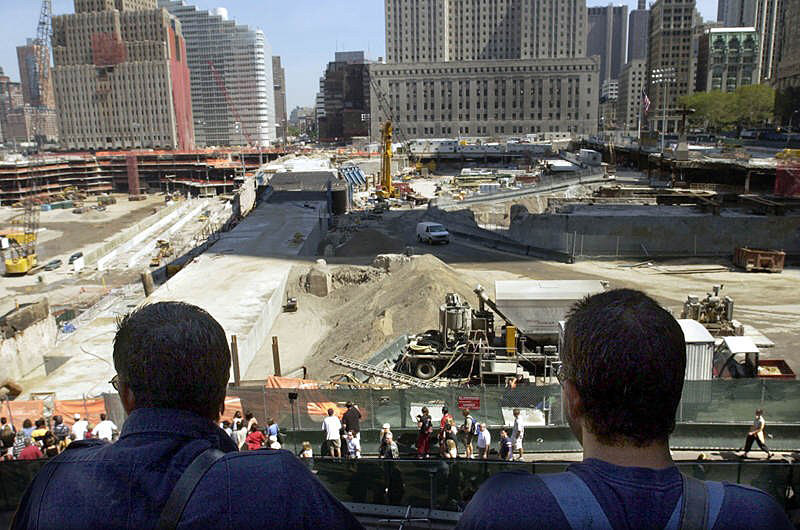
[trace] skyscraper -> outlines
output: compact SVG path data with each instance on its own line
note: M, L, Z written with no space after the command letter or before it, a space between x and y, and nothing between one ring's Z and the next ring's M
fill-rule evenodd
M36 107L44 107L53 108L55 104L52 82L51 67L48 53L48 59L43 65L44 73L42 77L45 81L40 87L39 67L37 63L37 56L39 52L39 45L35 43L34 39L28 39L26 46L17 46L17 55L23 93L24 103Z
M189 74L180 22L156 5L156 0L74 0L75 14L54 16L52 41L54 61L53 77L62 146L68 149L114 149L139 147L169 149L188 149L194 145Z
M588 7L587 56L600 55L599 77L601 85L605 81L618 78L620 71L626 60L628 12L627 6L614 6L610 5L605 7Z
M798 0L726 0L720 2L718 17L725 27L754 27L759 37L758 47L761 53L760 65L761 81L772 82L776 72L776 52L778 33L778 25L781 19L780 15L781 3L785 2L789 4L796 3Z
M319 141L334 142L348 141L355 137L369 135L369 121L361 118L370 113L370 99L369 65L365 58L363 50L354 52L336 52L334 61L328 64L323 78L324 90L323 106L324 111L318 120Z
M398 138L449 136L500 136L536 133L565 136L575 133L591 134L596 131L598 94L597 62L586 55L587 14L585 0L515 0L499 2L495 0L386 0L386 64L370 65L372 136L377 137L383 120L393 120Z
M220 8L209 11L200 9L181 0L158 0L159 4L180 21L186 41L186 51L191 81L191 94L197 143L204 146L268 145L276 139L275 97L271 49L263 32L229 20L227 10Z
M640 59L647 59L649 28L649 12L646 8L645 0L639 0L637 9L631 11L629 17L627 62Z
M647 117L651 130L676 131L680 119L676 113L679 98L693 92L695 81L695 62L693 56L694 42L693 35L695 26L700 23L700 17L695 5L695 0L656 0L650 11L647 93L651 102L650 110ZM663 121L666 110L666 122Z
M274 87L275 120L276 124L276 132L279 142L284 138L288 124L287 118L286 101L286 93L285 74L284 69L281 64L281 58L278 56L272 56L273 79Z
M775 60L777 64L776 73L773 80L776 91L776 112L778 123L788 125L790 121L794 129L800 125L800 113L797 112L800 107L800 31L800 1L783 1L781 8L779 32L776 38L777 47Z

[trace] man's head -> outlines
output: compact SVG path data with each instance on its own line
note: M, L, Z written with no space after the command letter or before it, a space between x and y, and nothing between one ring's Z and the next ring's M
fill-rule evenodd
M763 414L763 409L756 409L755 412L755 416L757 417L761 417Z
M508 434L506 430L501 430L500 435L499 435L501 439L504 439L508 437Z
M513 410L513 415L515 418L519 416L520 412L520 409L516 408L514 409Z
M567 318L560 378L563 382L569 420L576 437L582 442L584 429L588 429L602 444L616 446L631 444L640 447L667 440L675 425L675 413L681 397L686 363L684 335L676 320L653 300L640 291L619 289L590 296L574 305Z
M334 411L333 408L329 408L327 411L328 416L332 416L334 415Z
M63 423L63 419L62 416L58 415L54 415L53 417L53 421L55 426L61 425Z
M487 428L485 423L483 423L479 425L480 432L481 431L486 431Z
M137 408L166 408L187 410L213 420L217 419L223 408L231 361L230 352L224 330L212 316L198 307L179 302L158 302L133 311L119 321L113 349L114 364L118 374L120 397L127 412Z
M470 415L470 413L468 409L464 409L463 408L462 413L465 418Z
M428 408L425 406L423 406L421 410L422 414L427 415L429 412Z
M101 421L105 421L106 419L107 418L105 413L101 413L100 415L100 419Z
M351 407L352 409L353 403L351 401L347 401L346 404L346 408L350 409Z
M5 425L7 422L7 418L5 417L0 417L0 425Z
M45 425L45 420L42 418L36 420L35 425L38 428L43 428Z
M76 413L73 415L74 421L79 421L81 418L80 414L78 413Z
M448 408L449 407L443 406L441 410L442 415L448 414Z

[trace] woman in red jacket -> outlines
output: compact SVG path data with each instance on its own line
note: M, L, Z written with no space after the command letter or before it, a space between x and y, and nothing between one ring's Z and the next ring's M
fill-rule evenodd
M248 450L257 450L262 448L263 444L266 439L265 435L259 430L257 422L251 425L250 431L245 440Z

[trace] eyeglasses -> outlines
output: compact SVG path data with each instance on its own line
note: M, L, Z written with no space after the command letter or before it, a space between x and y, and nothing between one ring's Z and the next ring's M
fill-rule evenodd
M560 385L564 386L563 385L566 380L566 371L563 364L560 364L557 369L556 373L556 377Z
M120 377L117 373L109 382L111 384L115 391L119 392Z

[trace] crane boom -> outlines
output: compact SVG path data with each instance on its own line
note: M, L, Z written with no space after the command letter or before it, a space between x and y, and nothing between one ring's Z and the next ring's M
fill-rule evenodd
M45 88L47 85L50 72L50 41L52 18L52 0L42 0L40 14L37 27L36 48L36 78L38 93L38 105L32 117L32 130L35 142L39 151L46 139L45 126L47 105L44 99Z
M215 81L220 91L222 92L228 106L237 122L239 123L241 132L246 139L249 146L254 145L253 139L245 129L243 120L241 118L236 107L230 97L224 83L222 77L212 61L207 61Z

